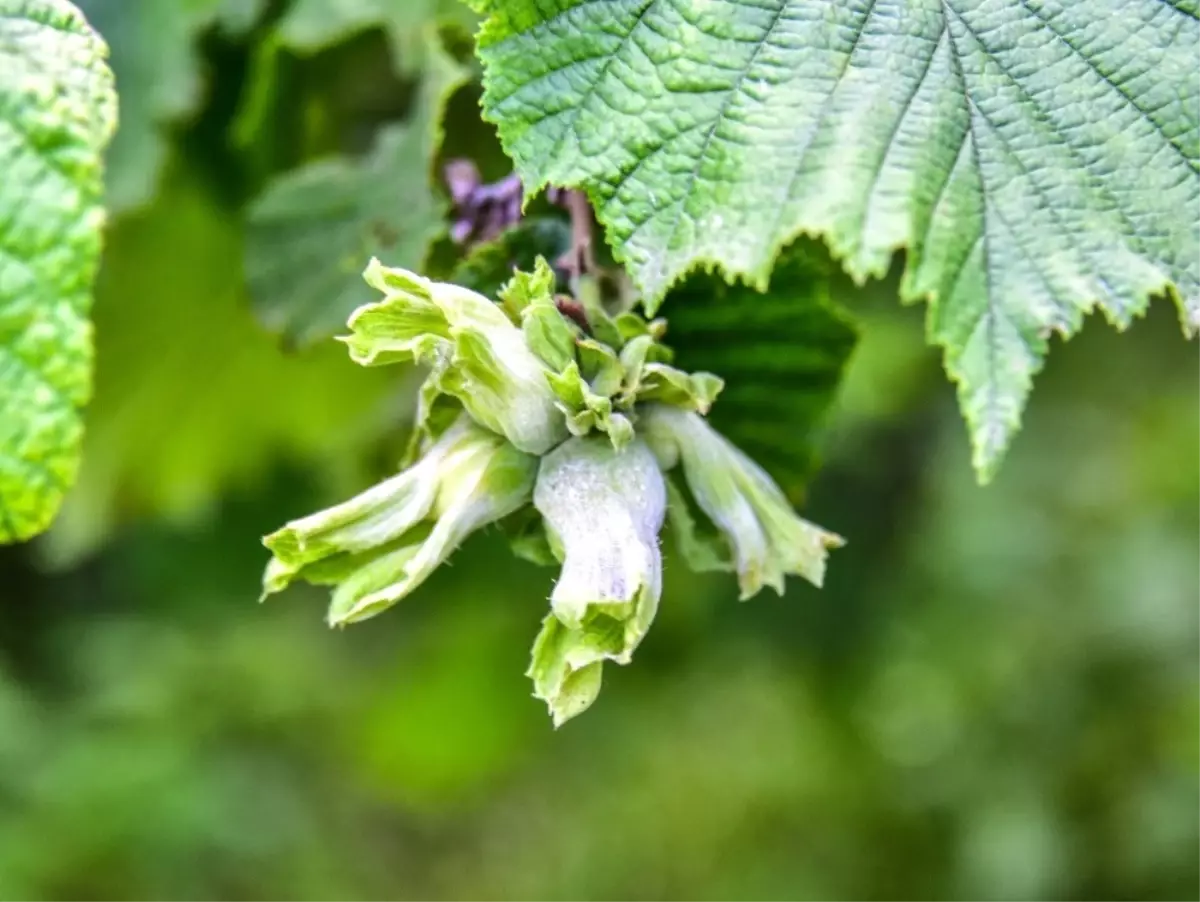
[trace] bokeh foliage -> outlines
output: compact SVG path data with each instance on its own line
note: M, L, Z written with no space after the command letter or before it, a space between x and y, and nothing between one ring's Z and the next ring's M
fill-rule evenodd
M512 559L500 534L482 535L402 606L368 626L331 634L323 624L319 591L254 606L264 554L257 537L284 520L332 502L392 470L403 449L414 384L351 365L331 342L296 348L256 323L244 276L248 212L272 183L320 160L368 161L377 137L415 114L428 58L424 41L398 38L386 7L327 38L288 38L282 24L319 3L172 3L119 6L111 39L116 79L159 79L138 54L190 71L188 102L160 103L113 145L110 173L144 180L110 229L96 302L97 378L80 481L55 531L32 546L0 549L0 896L15 898L1182 898L1199 894L1197 788L1200 495L1196 346L1182 343L1166 303L1121 337L1097 320L1052 356L1006 467L987 491L975 487L955 402L934 354L923 350L921 311L895 307L896 280L863 290L825 275L814 293L852 309L861 340L829 418L826 360L784 358L778 390L752 389L743 397L794 420L791 485L807 496L805 514L849 537L821 592L796 583L786 596L738 606L733 578L691 576L667 546L666 596L636 666L613 671L601 705L555 734L522 675L552 574ZM479 120L473 81L449 99L445 155L471 153L489 178L505 173L494 139ZM682 363L726 372L728 352L705 317L673 319ZM150 14L189 23L169 55L142 46ZM472 73L465 32L445 15L437 33L459 66ZM133 156L149 135L162 152L157 166ZM773 367L767 354L744 363L748 375Z

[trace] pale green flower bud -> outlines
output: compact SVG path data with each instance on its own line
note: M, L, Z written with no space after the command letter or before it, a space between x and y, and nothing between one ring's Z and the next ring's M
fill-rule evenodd
M535 646L529 674L535 681L535 695L548 703L557 724L588 707L600 688L600 665L605 659L626 665L654 619L661 591L661 557L658 541L666 510L666 488L653 453L637 438L619 451L600 436L571 439L542 459L533 501L543 518L552 543L562 552L563 568L551 596L551 613Z
M638 424L665 471L681 463L689 490L700 508L719 529L732 550L742 598L749 598L766 585L783 594L785 574L800 575L819 587L823 580L828 549L842 546L843 539L798 517L779 488L765 471L709 425L701 415L665 405L647 405Z
M520 451L464 416L446 431L414 466L343 504L289 523L263 540L274 555L264 575L264 596L277 592L296 580L335 587L328 621L337 626L374 616L409 594L476 529L512 513L530 500L537 468L537 458Z
M411 359L434 367L430 377L438 390L457 398L475 421L508 439L518 450L541 455L568 436L567 429L545 376L545 366L527 346L524 335L499 306L483 296L459 286L429 280L401 269L385 267L373 259L364 274L367 281L385 294L385 300L358 308L349 320L351 334L343 339L349 347L352 359L365 366Z

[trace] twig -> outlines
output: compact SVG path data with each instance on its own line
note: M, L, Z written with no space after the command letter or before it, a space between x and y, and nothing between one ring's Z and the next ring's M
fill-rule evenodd
M586 334L591 335L591 328L583 305L579 301L569 296L560 294L555 296L555 303L560 314L576 323Z
M558 260L558 266L568 273L573 281L584 275L595 274L597 267L593 251L594 229L594 221L592 211L586 196L583 192L575 190L560 191L552 199L566 208L570 217L572 241L570 249Z

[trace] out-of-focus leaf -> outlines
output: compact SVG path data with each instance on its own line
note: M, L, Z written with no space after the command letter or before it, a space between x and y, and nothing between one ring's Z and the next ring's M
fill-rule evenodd
M78 0L80 9L109 44L121 106L119 126L107 155L106 203L111 211L119 212L146 204L153 196L168 152L162 129L166 124L193 113L203 97L203 75L194 44L202 30L217 24L233 29L248 27L257 16L263 0Z
M441 114L446 99L464 81L465 73L438 48L432 46L416 106L408 121L382 130L371 153L363 160L337 159L320 160L285 175L269 186L249 211L247 275L256 310L267 327L301 344L329 336L344 326L351 311L376 297L361 275L371 257L379 257L390 265L420 269L431 241L443 230L444 203L431 188L431 168L441 136Z
M385 29L392 46L395 62L402 72L417 71L425 61L428 50L429 25L443 21L469 32L474 30L477 19L468 7L458 0L296 0L278 26L279 38L285 46L302 53L312 53L338 43L353 34L376 26Z
M761 294L747 286L729 285L710 275L695 275L668 296L671 303L666 343L675 350L675 362L684 369L717 372L726 384L709 417L714 427L769 471L789 496L795 499L815 467L814 433L831 402L857 338L849 317L831 300L829 271L817 257L797 249L783 260L773 277L770 294Z
M301 463L320 461L325 468L354 455L357 444L409 415L407 393L398 391L395 374L366 371L348 361L344 348L334 343L300 354L288 354L255 323L242 290L240 269L241 237L232 215L216 207L196 186L179 177L146 212L125 218L111 232L97 290L97 379L79 481L50 537L50 556L62 560L95 547L118 518L135 515L195 516L232 486L249 484L280 459Z
M253 27L264 14L271 0L221 0L215 18L216 24L222 29L229 33L238 34L244 33ZM203 0L191 0L191 2L199 3Z
M104 45L71 4L60 0L0 0L0 542L24 539L46 528L75 477L82 433L81 409L90 396L92 352L88 313L101 242L102 153L115 125L116 101Z

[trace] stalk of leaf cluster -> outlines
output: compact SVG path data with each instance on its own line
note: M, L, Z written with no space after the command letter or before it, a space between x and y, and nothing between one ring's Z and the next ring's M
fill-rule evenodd
M349 347L352 359L365 366L412 360L430 365L436 389L457 398L475 421L508 439L519 450L533 454L544 453L568 436L566 426L546 379L544 365L526 345L525 337L495 302L460 286L432 281L402 269L386 267L372 259L363 277L385 295L384 300L358 308L349 321L351 334L342 339Z
M658 404L645 406L638 424L665 472L681 462L689 490L700 508L721 531L733 551L742 600L751 597L766 585L783 594L785 574L799 575L818 586L822 584L828 550L843 545L843 539L797 516L781 490L763 469L710 426L703 416L674 407Z
M602 661L626 664L655 617L661 589L661 556L657 539L666 511L666 487L654 456L644 443L635 439L619 451L602 436L570 439L541 460L533 501L544 520L553 545L560 549L564 567L551 595L551 611L536 642L528 674L534 681L535 695L547 702L556 725L587 709L600 689Z
M416 464L397 476L340 505L288 524L263 540L274 556L264 574L264 596L277 592L296 580L335 586L328 618L331 625L343 625L376 615L412 592L473 530L506 516L530 501L538 461L464 415L442 435Z

